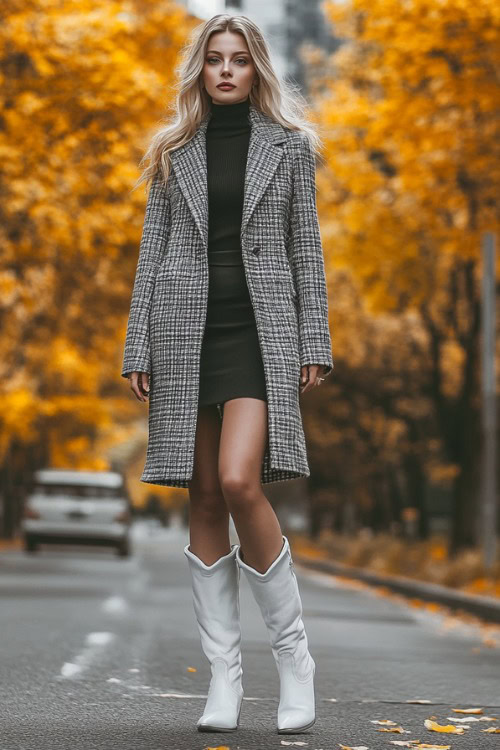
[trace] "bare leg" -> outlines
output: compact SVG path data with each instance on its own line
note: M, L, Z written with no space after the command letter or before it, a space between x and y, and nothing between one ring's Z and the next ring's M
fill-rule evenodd
M189 483L190 511L190 548L206 565L211 565L222 556L230 552L229 529L229 514L219 481L217 468L219 444L221 429L221 422L216 405L199 406L195 443L195 459L192 479Z
M228 509L232 516L239 536L242 558L248 565L263 573L278 556L283 545L283 539L279 522L273 509L263 492L260 478L262 461L268 436L267 423L267 403L260 399L243 397L225 401L219 451L219 480Z
M199 407L193 476L188 486L190 495L190 543L183 548L188 561L192 580L192 600L200 634L202 649L211 666L211 679L204 711L197 723L198 731L233 731L237 730L243 695L241 649L241 633L239 607L239 571L236 561L237 544L230 548L229 537L229 513L219 484L217 466L220 431L220 419L215 405Z

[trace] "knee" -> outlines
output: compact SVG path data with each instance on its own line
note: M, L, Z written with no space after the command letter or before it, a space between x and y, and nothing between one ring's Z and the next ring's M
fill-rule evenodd
M220 476L219 480L226 503L231 513L233 513L243 509L248 510L258 496L257 488L254 481L252 481L247 477L237 472L233 471L225 475Z

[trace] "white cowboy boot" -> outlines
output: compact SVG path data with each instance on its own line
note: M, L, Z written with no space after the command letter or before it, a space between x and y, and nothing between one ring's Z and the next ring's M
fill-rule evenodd
M241 559L241 553L239 545L236 556L238 564L245 572L268 629L270 642L280 678L280 699L277 719L278 733L296 733L306 729L315 723L315 704L314 683L315 663L308 650L308 642L302 617L302 606L288 540L284 535L284 543L279 555L265 573L260 573Z
M232 731L237 730L243 695L241 656L240 646L241 642L239 599L239 569L235 561L235 557L237 545L232 545L231 552L221 557L211 565L207 565L185 545L184 551L189 563L192 579L192 599L201 639L202 648L211 666L211 679L204 712L197 723L198 731Z

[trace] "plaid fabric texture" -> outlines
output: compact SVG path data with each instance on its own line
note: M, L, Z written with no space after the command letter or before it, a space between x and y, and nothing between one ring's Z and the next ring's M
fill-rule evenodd
M251 129L245 177L245 190L241 230L241 243L246 279L254 310L264 366L268 404L268 443L262 464L261 483L267 483L310 476L299 400L300 367L305 364L325 364L329 374L333 369L324 260L316 204L315 158L305 134L288 130L250 104L249 116ZM206 168L206 128L210 117L207 113L191 140L171 154L172 168L166 187L155 176L149 191L125 342L122 377L134 371L150 372L149 435L146 462L140 481L152 484L187 488L192 476L198 404L200 354L205 323L208 292L208 198Z

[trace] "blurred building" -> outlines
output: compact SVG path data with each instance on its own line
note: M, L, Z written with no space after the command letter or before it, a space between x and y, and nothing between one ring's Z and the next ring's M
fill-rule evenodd
M338 45L338 40L334 37L321 8L322 0L245 0L179 0L194 15L207 19L218 13L229 13L246 15L261 27L270 44L275 68L282 77L289 78L300 85L303 94L307 94L307 78L304 64L300 55L300 46L310 44L316 46L326 53L331 53Z

